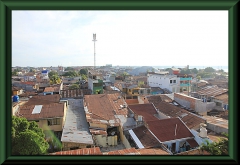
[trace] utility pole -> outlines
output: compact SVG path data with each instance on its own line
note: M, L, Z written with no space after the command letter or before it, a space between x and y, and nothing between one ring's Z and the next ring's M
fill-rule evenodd
M96 67L96 58L95 45L95 41L97 41L96 38L96 34L93 34L93 40L91 41L94 41L94 70Z

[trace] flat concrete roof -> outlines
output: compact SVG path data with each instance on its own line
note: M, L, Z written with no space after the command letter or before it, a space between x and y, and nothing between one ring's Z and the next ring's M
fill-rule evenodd
M66 113L66 117L64 126L61 139L62 142L82 143L85 144L93 144L93 141L91 133L90 133L88 124L86 120L86 117L85 112L83 107L83 103L82 99L67 99L69 100L69 104L68 109Z

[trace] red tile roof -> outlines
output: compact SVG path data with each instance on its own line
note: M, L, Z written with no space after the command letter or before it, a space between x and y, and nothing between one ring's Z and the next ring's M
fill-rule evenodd
M59 92L60 88L59 86L55 86L53 87L46 87L44 90L44 92Z
M35 106L36 105L28 105L24 104L24 105L20 107L18 112L19 116L27 118L27 120L35 120L47 118L55 118L60 117L60 118L64 116L64 104L62 103L50 103L52 104L47 104L42 106L40 113L34 114L32 114L33 110ZM40 105L39 103L38 105Z
M129 149L117 150L103 153L103 155L171 155L165 151L161 149L143 149L127 148Z
M128 105L139 104L138 99L126 99L125 101Z
M228 104L228 93L223 93L225 94L221 94L214 97L217 99L223 101L224 104Z
M138 138L144 147L145 148L150 148L158 146L160 146L159 140L158 142L157 140L150 132L145 126L139 126L141 127L137 127L133 129L132 130Z
M56 94L52 95L42 95L32 96L25 105L41 105L55 103L59 103L60 99L60 95L59 94Z
M153 115L157 114L157 112L155 108L152 103L148 103L146 104L130 105L128 106L135 114L143 116L145 122L146 120L146 122L149 121L158 120L158 118L157 118Z
M32 85L33 86L37 83L32 81L28 81L26 82L21 82L21 84Z
M186 141L190 144L191 148L198 147L199 146L197 142L193 139L189 139Z
M152 121L148 121L147 124L152 133L162 142L164 142L172 140L186 138L190 137L194 137L194 136L190 131L183 123L179 118L167 118L169 119L164 119Z
M102 155L102 152L101 152L99 147L95 147L93 148L86 148L74 150L63 151L52 153L49 154L51 155Z
M167 116L174 117L180 117L183 122L191 129L199 126L200 129L200 123L205 123L205 119L202 118L189 112L186 110L171 104L165 102L161 102L155 105L156 107L159 111Z

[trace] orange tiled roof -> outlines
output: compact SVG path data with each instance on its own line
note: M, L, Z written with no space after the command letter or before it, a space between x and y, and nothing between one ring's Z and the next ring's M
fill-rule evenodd
M51 155L102 155L102 152L101 152L99 147L95 147L93 148L86 148L74 150L63 151L52 153L49 154Z
M130 105L128 106L135 114L143 116L145 122L146 120L146 122L149 121L158 120L158 118L157 118L153 115L158 113L157 112L155 108L152 103L148 103L146 104L142 104Z
M63 117L64 115L64 104L62 103L53 103L51 104L46 104L42 106L40 113L34 114L32 114L33 110L35 106L36 105L24 105L19 108L19 116L27 118L27 120L36 120L46 118L50 118ZM38 105L40 105L39 103Z

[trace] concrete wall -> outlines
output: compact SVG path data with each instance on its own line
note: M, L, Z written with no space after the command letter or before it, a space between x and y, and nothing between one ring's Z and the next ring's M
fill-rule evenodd
M90 125L90 127L103 128L106 132L107 130L107 125L105 124L100 124L96 123L98 124L94 123L89 123Z
M164 119L171 118L161 112L159 110L158 115L159 113L159 119Z
M222 125L218 125L211 123L207 123L207 128L217 133L222 133L223 132L228 134L228 129L223 127L220 126Z
M198 99L185 95L177 93L174 93L174 100L176 101L183 106L187 106L185 107L193 109L195 110L196 106L195 103L196 105L196 100L200 100L200 101L202 100Z
M127 148L131 148L131 146L127 139L123 133L123 131L121 127L119 127L120 138L126 149Z
M75 148L75 147L80 149L85 148L88 146L92 147L92 145L88 144L77 143L67 142L62 142L63 150L64 151L70 150L70 148Z
M170 75L159 75L155 74L153 75L149 75L148 79L147 82L148 80L148 85L151 87L159 87L163 89L164 88L166 88L172 92L179 92L180 88L180 79L176 77L178 76L173 75L169 76ZM176 80L176 83L171 83L170 85L170 80Z
M198 99L197 101L196 99L196 104L195 111L198 112L198 113L203 115L204 114L207 112L210 112L208 111L212 110L212 108L216 106L216 103L214 102L202 102L202 101Z

